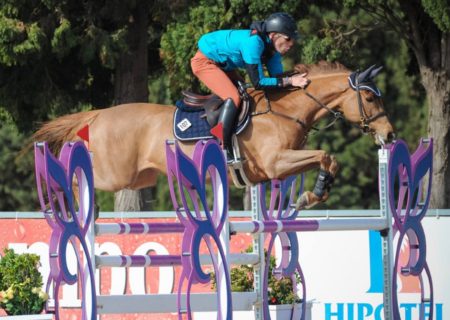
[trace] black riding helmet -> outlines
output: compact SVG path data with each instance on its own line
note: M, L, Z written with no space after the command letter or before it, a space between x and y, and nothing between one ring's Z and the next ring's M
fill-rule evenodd
M278 12L279 13L274 13L269 16L265 21L265 30L267 33L271 32L275 32L284 34L288 36L293 39L298 39L299 36L296 23L292 16L286 13Z

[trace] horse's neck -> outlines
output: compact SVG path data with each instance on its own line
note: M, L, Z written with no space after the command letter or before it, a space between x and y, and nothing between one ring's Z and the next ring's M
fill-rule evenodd
M329 113L326 108L321 107L321 104L327 106L327 108L333 109L337 107L337 98L342 94L342 90L334 87L334 86L327 87L322 85L319 78L317 82L306 91L302 90L297 90L274 92L267 94L267 101L263 92L259 91L255 91L252 95L256 105L256 112L264 112L270 107L272 111L278 112L300 120L308 125L311 125L330 114ZM317 88L328 88L321 90ZM309 93L312 97L309 96L305 93Z
M316 96L312 94L312 96L320 102L317 102L312 99L308 97L313 105L311 109L312 122L314 123L327 116L330 114L330 110L336 109L339 104L335 103L337 98L342 92L331 92L331 91L323 94L319 94Z

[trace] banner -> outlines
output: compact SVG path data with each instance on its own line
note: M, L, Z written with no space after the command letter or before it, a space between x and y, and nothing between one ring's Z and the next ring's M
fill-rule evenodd
M339 231L337 232L307 232L299 233L300 261L306 280L307 298L312 304L312 312L311 319L344 320L383 319L382 289L383 285L381 253L381 239L379 233L367 231ZM97 271L97 286L102 294L116 294L175 293L180 274L180 267L136 268L107 268ZM450 268L450 243L447 238L450 227L450 217L435 218L427 217L424 221L427 243L427 261L430 267L434 288L434 320L450 319L450 278L447 273ZM45 282L49 273L48 256L48 245L50 229L44 219L0 219L2 225L0 229L0 248L12 248L18 253L35 253L41 256L41 270ZM123 254L137 255L154 254L180 254L182 234L156 234L154 235L134 235L100 236L96 238L95 249L97 255L104 254L118 255ZM400 308L402 319L414 320L419 318L420 284L411 277L400 277ZM64 319L76 319L76 308L80 306L77 286L65 286L62 292L62 306L69 308L63 313ZM102 315L100 319L114 319L137 320L150 319L167 320L177 319L177 314L128 314L126 315ZM252 238L249 234L231 236L231 253L240 253L249 247ZM127 219L127 222L174 222L174 218L160 219ZM210 285L194 287L194 292L210 291ZM98 222L120 222L120 219L99 219ZM196 313L196 319L206 319L200 314ZM407 249L401 259L408 259ZM425 314L429 313L429 306L425 307Z

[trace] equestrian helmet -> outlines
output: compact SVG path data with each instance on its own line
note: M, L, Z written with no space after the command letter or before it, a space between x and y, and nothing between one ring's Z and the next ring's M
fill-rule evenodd
M296 23L292 16L286 13L282 12L277 12L279 13L274 13L269 16L265 21L265 30L267 33L271 32L275 32L284 34L288 36L293 39L298 39L299 36Z

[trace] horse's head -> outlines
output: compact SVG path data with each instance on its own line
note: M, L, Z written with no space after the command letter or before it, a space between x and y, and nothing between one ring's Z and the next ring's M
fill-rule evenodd
M348 78L348 82L351 89L344 92L338 111L342 112L346 119L361 129L365 133L371 134L374 137L376 144L380 145L392 141L395 137L393 127L388 118L384 109L380 91L373 82L374 77L378 74L382 67L377 68L373 66L362 72L352 72Z

